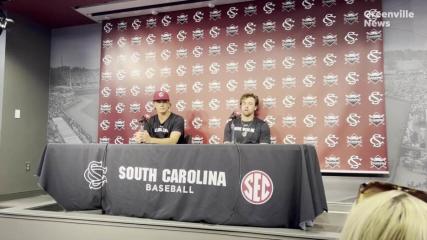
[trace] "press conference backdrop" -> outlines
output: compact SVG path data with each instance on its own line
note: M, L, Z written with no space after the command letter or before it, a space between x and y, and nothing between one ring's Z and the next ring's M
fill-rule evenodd
M173 110L186 119L186 131L193 136L193 143L217 144L223 141L223 128L231 112L239 109L239 96L246 92L253 92L260 96L260 117L268 123L271 129L273 143L308 143L317 147L323 172L388 173L386 142L383 67L383 36L381 27L373 27L369 24L376 20L374 15L364 14L366 10L375 9L381 10L381 2L375 1L315 1L255 1L235 4L111 20L103 22L99 103L100 107L98 136L100 142L121 143L133 143L132 134L139 129L138 120L143 113L156 114L151 99L155 90L169 91L172 99Z

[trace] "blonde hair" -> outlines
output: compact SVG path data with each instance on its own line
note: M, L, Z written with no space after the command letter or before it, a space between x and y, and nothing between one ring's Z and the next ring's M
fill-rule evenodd
M382 192L374 195L354 206L347 219L341 234L341 240L414 240L427 240L427 203L407 193L397 190Z

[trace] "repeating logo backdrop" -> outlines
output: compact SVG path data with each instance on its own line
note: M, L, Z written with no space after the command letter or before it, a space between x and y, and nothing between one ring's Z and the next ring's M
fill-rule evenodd
M239 109L239 95L251 91L260 97L259 117L267 122L271 128L273 144L312 144L316 146L323 172L388 173L386 142L383 63L383 36L381 28L364 28L365 11L381 10L381 1L364 1L306 0L301 1L258 1L127 18L103 22L99 120L99 141L118 144L133 143L132 134L139 129L138 121L143 114L155 114L151 97L156 90L169 91L174 112L183 116L186 121L186 133L191 134L195 143L215 144L222 143L223 129L231 112Z

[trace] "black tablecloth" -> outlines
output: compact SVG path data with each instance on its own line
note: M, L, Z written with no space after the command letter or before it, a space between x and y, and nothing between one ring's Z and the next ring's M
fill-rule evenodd
M94 144L81 145L63 144L49 144L46 148L39 167L39 183L57 202L67 210L102 209L108 214L171 220L212 223L219 224L298 228L311 220L327 209L326 199L315 148L308 145L116 145Z

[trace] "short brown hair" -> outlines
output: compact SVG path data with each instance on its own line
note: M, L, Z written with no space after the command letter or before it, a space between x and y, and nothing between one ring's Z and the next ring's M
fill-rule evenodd
M258 106L259 104L259 100L258 96L252 93L246 93L242 95L240 99L240 105L242 105L242 101L247 98L254 98L255 100L255 106Z

